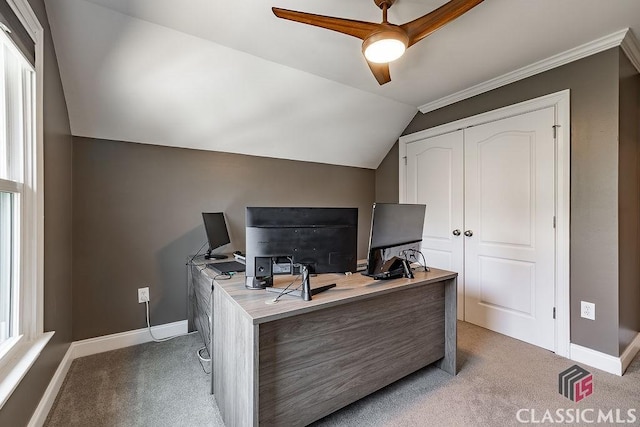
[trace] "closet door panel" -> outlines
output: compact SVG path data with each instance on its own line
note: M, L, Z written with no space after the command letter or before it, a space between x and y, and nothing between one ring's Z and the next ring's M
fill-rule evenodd
M426 205L426 212L421 249L429 266L458 272L458 318L462 320L464 312L464 284L463 239L461 234L463 227L463 135L462 130L407 144L407 203L418 203ZM454 234L457 229L459 233Z
M555 211L554 198L554 157L555 151L553 135L554 108L545 109L465 129L465 320L550 350L555 349L555 326L553 316L555 297L555 231L553 221Z

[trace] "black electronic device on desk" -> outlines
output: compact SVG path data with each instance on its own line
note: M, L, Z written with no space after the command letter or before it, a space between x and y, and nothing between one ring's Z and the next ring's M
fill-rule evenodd
M377 280L392 279L404 277L409 278L415 278L411 270L410 264L408 260L393 256L393 257L384 262L380 263L377 269L372 273L365 274Z
M250 289L263 289L273 286L273 274L290 274L302 276L302 289L299 296L308 301L319 289L311 289L309 277L314 274L356 272L358 208L282 207L246 207L246 287Z
M225 255L219 254L212 254L213 251L227 244L231 243L224 215L222 212L208 213L203 212L202 214L209 247L204 257L206 259L224 259L229 258Z
M210 263L206 266L219 274L226 274L244 272L245 270L245 266L243 263L236 261L227 261L221 262Z
M389 279L402 277L413 278L409 261L405 258L398 256L408 249L412 249L422 241L422 236L426 206L419 204L406 204L374 203L373 208L367 264L367 269L363 274L376 279Z

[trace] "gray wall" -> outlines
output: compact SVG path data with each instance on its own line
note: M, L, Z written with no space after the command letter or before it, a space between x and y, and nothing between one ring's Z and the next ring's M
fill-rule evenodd
M398 181L399 167L398 161L399 151L399 145L397 141L387 154L375 172L375 196L376 202L387 203L399 203Z
M619 91L620 95L619 154L619 286L619 350L621 354L635 337L640 329L640 171L640 75L625 55L620 54L620 74Z
M618 107L619 55L623 54L617 47L606 51L425 114L418 113L402 134L408 134L467 117L566 89L571 89L571 273L571 342L615 356L619 356L618 324ZM580 318L580 300L596 303L596 321ZM398 178L391 176L377 178L390 181Z
M167 147L74 137L73 238L74 265L73 306L73 337L77 340L145 327L145 309L137 300L137 287L150 286L151 324L161 324L187 319L186 256L195 253L206 240L201 215L202 211L224 211L227 219L232 243L227 250L244 249L244 210L246 206L330 206L359 208L359 257L365 257L376 173L372 170Z
M44 143L45 239L44 292L44 325L46 331L56 331L54 336L23 380L0 411L0 426L21 426L27 424L59 364L67 350L72 339L71 302L72 268L71 212L72 146L68 115L44 4L43 0L28 0L45 30L44 85Z

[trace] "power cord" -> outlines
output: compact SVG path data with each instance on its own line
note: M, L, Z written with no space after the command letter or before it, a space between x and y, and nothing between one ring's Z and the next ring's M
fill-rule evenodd
M302 286L302 281L297 287L293 289L288 291L288 289L302 276L299 274L284 288L281 291L271 302L272 303L277 303L282 296L297 290ZM301 267L301 264L294 264L294 262L292 258L291 257L287 257L290 263L290 268L292 273L294 271L294 267Z
M207 246L208 241L205 241L205 242L196 253L185 265L188 265L192 263L193 261L200 253L205 246L206 244Z
M151 337L154 342L164 342L182 336L188 335L190 333L180 334L176 335L159 339L154 336L152 330L150 326L149 303L149 301L145 301L146 309L146 316L147 326L149 333Z
M287 292L287 290L302 276L298 275L285 287L282 290L272 301L274 303L278 302L278 301L281 297L282 296L292 292L299 289L302 284L302 283L295 288Z
M426 264L426 260L422 252L412 248L403 250L400 254L405 258L406 261L410 261L417 262L423 269L426 272L430 271ZM417 253L421 256L423 263L420 263L417 257Z
M201 347L196 353L199 360L202 368L205 373L206 374L210 374L212 370L207 371L205 367L205 363L211 362L211 354L209 358L206 358L202 357L202 351L204 350L208 350L206 346Z

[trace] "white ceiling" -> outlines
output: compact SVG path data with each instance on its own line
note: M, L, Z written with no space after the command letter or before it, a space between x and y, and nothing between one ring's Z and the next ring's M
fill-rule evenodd
M346 35L276 18L271 11L271 6L374 22L382 20L380 11L371 0L46 0L47 7L74 135L371 168L376 168L415 114L418 107L628 27L640 36L640 0L488 0L412 47L401 59L390 65L392 82L379 87L361 54L361 41ZM400 25L445 4L446 0L398 0L389 12L389 21Z

